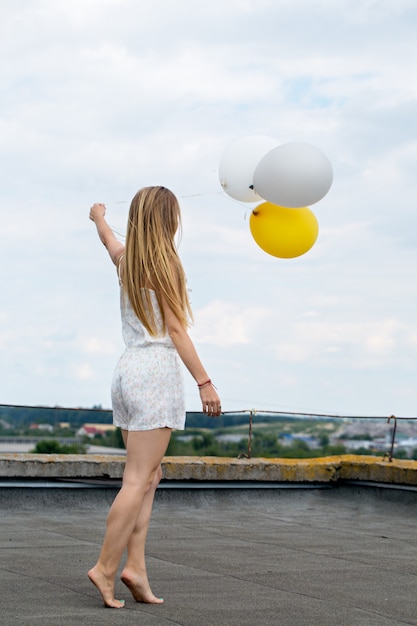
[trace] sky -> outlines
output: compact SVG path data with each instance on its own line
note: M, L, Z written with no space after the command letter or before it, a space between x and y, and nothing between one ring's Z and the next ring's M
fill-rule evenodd
M130 200L140 187L154 184L168 186L180 199L183 223L179 252L187 275L195 321L189 333L227 411L244 410L304 412L360 416L417 416L417 39L417 6L414 0L215 0L206 3L176 0L3 0L0 7L0 390L0 404L110 408L110 382L117 359L123 350L116 273L87 215L93 202L106 202L108 221L122 242ZM293 259L280 259L262 252L251 235L248 218L256 205L236 201L221 189L218 172L223 151L235 139L258 134L273 138L279 144L295 141L310 143L326 153L335 177L328 195L311 207L319 223L319 238L308 253ZM201 409L196 383L185 370L187 411Z

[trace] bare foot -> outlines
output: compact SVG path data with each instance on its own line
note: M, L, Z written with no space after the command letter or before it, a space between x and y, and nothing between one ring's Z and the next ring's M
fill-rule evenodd
M114 598L114 581L108 578L95 566L88 572L88 576L90 580L97 588L101 594L104 602L105 606L111 608L123 608L125 604L123 600L118 600Z
M146 574L146 572L143 576L126 569L121 573L121 580L128 588L137 602L140 602L154 604L161 604L164 602L163 598L156 597L151 590Z

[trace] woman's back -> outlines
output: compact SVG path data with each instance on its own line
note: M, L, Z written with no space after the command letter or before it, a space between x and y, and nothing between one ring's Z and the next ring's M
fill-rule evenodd
M127 348L138 348L153 345L161 345L174 348L174 344L167 332L163 332L162 318L155 291L148 288L148 290L153 311L159 332L157 336L151 335L136 315L127 297L121 288L120 304L121 308L122 333L125 344Z

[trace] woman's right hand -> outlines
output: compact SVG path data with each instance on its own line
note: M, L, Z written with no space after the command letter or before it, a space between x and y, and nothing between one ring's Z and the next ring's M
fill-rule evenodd
M89 218L90 218L94 223L96 219L98 217L104 217L106 212L106 208L104 204L102 203L94 203L90 210Z

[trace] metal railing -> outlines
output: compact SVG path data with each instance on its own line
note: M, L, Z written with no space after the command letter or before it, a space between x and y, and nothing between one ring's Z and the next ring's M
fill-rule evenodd
M391 439L389 451L384 453L383 457L384 461L387 457L390 463L393 459L397 429L397 422L401 420L410 421L417 420L417 417L399 417L392 415L388 416L363 416L341 415L314 413L304 413L300 412L294 413L289 412L249 409L249 410L226 412L223 414L232 413L249 413L248 436L248 448L246 453L239 455L239 458L251 458L251 453L253 434L253 417L260 415L281 415L299 417L304 417L334 419L339 419L378 420L386 420L387 424L393 423L393 427L391 430Z
M389 416L366 416L303 412L276 411L255 409L245 409L233 411L224 411L221 415L229 415L248 414L248 441L247 452L239 455L239 458L245 458L250 459L252 455L253 429L254 416L269 416L273 415L299 418L303 417L331 419L386 421L387 425L392 424L391 431L391 439L388 451L383 454L383 460L388 459L388 463L393 461L396 442L397 428L398 421L410 421L417 420L417 416L407 416L409 417L391 415ZM100 407L86 408L38 406L2 404L0 402L0 408L12 408L33 409L49 411L81 412L104 413L111 415L112 411L108 409L104 409ZM20 441L31 442L40 440L36 437L26 437L22 436L15 439ZM66 444L70 441L79 442L78 438L58 438L58 441L65 440ZM0 438L0 441L5 440L10 441L10 438ZM192 411L193 415L198 414L198 411ZM55 438L52 435L49 439Z

